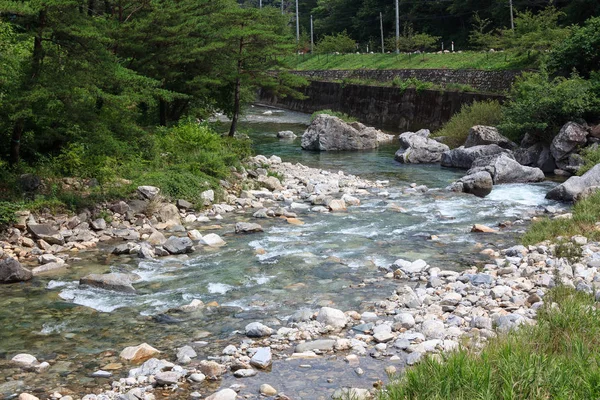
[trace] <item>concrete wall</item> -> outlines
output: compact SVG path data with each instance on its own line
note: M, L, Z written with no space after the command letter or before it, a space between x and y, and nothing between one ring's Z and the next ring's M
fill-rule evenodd
M403 80L410 78L415 78L422 81L435 83L439 85L444 86L450 83L468 85L482 92L488 92L499 93L508 91L514 80L523 72L514 70L506 71L460 70L444 69L414 69L392 70L327 70L305 71L293 71L293 73L307 78L311 80L329 81L340 80L347 78L353 78L373 80L384 82L391 81L395 78L399 78Z
M463 104L469 104L475 101L491 99L504 100L504 96L487 94L456 92L449 92L426 90L418 92L414 89L408 89L402 92L399 88L352 85L329 82L312 81L304 90L304 94L309 97L303 101L290 98L279 98L264 90L259 93L259 98L261 103L307 113L311 113L325 109L343 112L355 117L364 123L395 132L425 128L432 129L438 128L460 109Z

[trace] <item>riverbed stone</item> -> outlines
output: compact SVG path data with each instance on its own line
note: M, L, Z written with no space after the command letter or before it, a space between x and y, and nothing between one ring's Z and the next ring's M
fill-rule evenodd
M262 232L264 231L261 225L256 223L237 222L235 226L235 232L239 234L242 233L253 233Z
M518 314L513 313L508 315L500 316L494 320L494 324L495 322L496 329L499 333L504 334L517 329L522 325L526 323L526 321L524 317Z
M33 276L32 272L28 269L22 266L18 261L13 258L8 258L0 260L0 283L6 284L26 281L31 280Z
M38 362L37 358L34 356L30 354L24 353L23 353L15 355L11 360L11 363L20 367L31 367L37 364Z
M63 235L53 226L49 224L28 224L27 227L29 231L36 239L43 240L51 245L63 245L65 242Z
M320 339L318 340L310 341L296 345L295 352L298 353L303 353L316 350L321 351L332 351L336 344L336 340L330 339Z
M262 337L266 337L272 335L273 329L259 322L253 322L248 324L247 324L245 328L245 332L246 336L258 338Z
M193 252L194 248L193 247L193 243L191 239L187 237L179 237L171 236L162 246L171 254L183 254Z
M199 370L205 375L207 379L211 380L215 380L220 378L226 371L224 366L214 361L202 360L199 365Z
M189 379L193 382L199 383L205 381L206 377L204 374L200 373L192 373L191 375L190 373Z
M298 136L293 133L295 132L289 131L280 131L279 133L278 131L277 137L280 139L294 139Z
M167 240L165 236L160 232L156 230L154 230L150 235L147 240L148 243L155 246L159 245L163 245L166 241Z
M317 321L325 325L331 326L335 329L342 329L346 326L347 322L347 318L343 311L329 307L322 307L319 312L317 316Z
M206 400L235 400L237 397L237 393L233 390L229 388L227 388L219 391L207 397Z
M507 152L509 151L495 144L489 145L481 145L465 148L464 146L444 152L441 159L441 165L447 167L469 169L475 160L481 157L493 155Z
M193 358L197 357L197 353L196 352L191 346L187 345L177 349L177 362L180 364L186 364L190 363Z
M277 390L270 385L268 384L262 384L259 389L259 393L264 396L273 396L277 394L278 393Z
M403 312L399 313L394 316L394 320L399 326L400 327L406 329L412 329L415 325L415 320L412 314L406 312Z
M347 210L345 202L343 199L334 199L329 202L328 205L329 210L333 212L340 212L345 211Z
M146 343L143 343L137 346L131 346L127 347L121 352L119 356L120 358L133 363L141 362L146 360L160 353L160 351Z
M445 335L444 322L434 319L430 319L423 322L421 327L421 331L427 339L443 339Z
M177 225L181 225L181 221L179 213L179 209L173 204L164 204L160 209L158 213L159 220L164 223L169 223Z
M102 218L99 218L90 222L90 226L93 230L98 231L105 230L107 227L106 221Z
M218 247L225 246L226 242L218 235L214 233L210 233L208 234L201 237L203 238L199 239L199 244L211 247Z
M435 140L428 138L429 134L429 130L424 129L417 132L408 132L402 133L399 137L401 147L395 154L394 158L399 162L408 164L429 163L439 163L443 153L450 150L448 146Z
M585 145L587 142L588 131L581 125L574 122L567 122L560 130L558 134L554 137L550 147L550 150L557 163L565 159L575 150L579 147Z
M556 200L567 202L571 202L576 201L589 195L600 189L600 164L597 164L592 168L581 176L572 176L566 181L550 190L546 195L546 198Z
M411 287L404 285L396 289L397 301L400 307L413 308L417 308L422 304L419 298Z
M28 393L21 393L18 398L18 400L39 400L39 398L35 396Z
M234 376L238 378L244 378L256 376L259 372L253 369L238 369L233 372Z
M136 291L132 284L138 277L134 274L118 273L109 273L107 274L90 274L80 279L79 283L82 285L86 285L114 291L134 294Z
M155 378L157 385L162 386L173 385L177 384L181 376L180 373L179 373L172 371L163 371L156 374Z
M266 369L271 366L272 362L272 355L270 347L260 347L253 355L250 360L250 364L255 367L262 369Z

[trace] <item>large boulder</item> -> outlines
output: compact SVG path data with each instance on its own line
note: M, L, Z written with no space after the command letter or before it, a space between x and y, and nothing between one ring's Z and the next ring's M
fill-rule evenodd
M280 139L294 139L297 137L294 133L293 131L280 131L279 133L278 131L277 137Z
M110 273L108 274L90 274L80 279L80 285L86 285L119 292L135 294L135 289L132 285L132 283L140 278L136 274L117 273Z
M468 148L481 145L495 144L506 149L513 149L517 147L517 145L499 133L497 128L488 126L476 125L471 128L463 147Z
M556 164L550 150L549 146L541 143L537 143L525 148L520 148L514 152L515 160L519 162L522 165L540 168L545 173L552 173L556 168Z
M54 244L59 245L63 245L65 242L63 235L59 232L57 228L51 225L47 224L28 224L27 227L30 233L37 239L43 240L48 243L52 245Z
M560 161L567 159L570 154L579 147L586 145L588 133L584 127L574 122L567 122L561 129L557 135L554 138L550 147L551 152L558 165Z
M518 163L511 155L503 153L495 156L478 158L473 164L473 168L469 172L487 171L491 174L494 184L513 183L518 183L539 182L544 180L545 176L541 169L533 167L524 166Z
M182 254L189 253L194 251L193 243L191 239L187 237L179 237L171 236L162 246L171 254Z
M301 144L303 150L323 151L356 150L374 149L378 147L379 142L383 140L385 134L371 127L367 127L360 123L356 122L349 124L337 117L325 114L319 114L303 134Z
M486 171L480 171L472 174L466 175L450 186L450 190L459 192L463 192L473 194L479 197L485 197L493 190L493 180L491 174Z
M402 163L436 163L440 162L443 153L450 150L448 146L428 138L429 134L429 130L421 130L417 132L405 132L399 136L401 147L395 154L395 159Z
M570 202L578 200L600 188L600 164L598 164L581 176L573 176L563 183L554 188L547 193L546 198L562 201Z
M474 161L479 158L503 153L509 153L509 151L495 144L489 145L482 145L465 148L464 146L444 152L441 159L441 165L447 167L470 169Z
M7 258L0 261L0 283L13 283L25 281L32 279L33 275L29 269L25 268L16 260L12 258Z

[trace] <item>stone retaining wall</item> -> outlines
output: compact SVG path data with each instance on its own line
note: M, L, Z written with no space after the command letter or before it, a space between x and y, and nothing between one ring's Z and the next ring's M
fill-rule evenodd
M469 104L475 101L494 99L504 101L503 95L445 91L429 90L418 91L414 89L401 90L393 87L381 87L343 84L332 82L311 81L304 91L308 99L300 100L289 98L280 98L265 90L259 92L260 102L269 105L307 113L311 113L325 109L343 112L355 117L363 123L396 132L425 128L434 129L439 127L451 118L465 104Z
M327 81L341 80L345 78L354 78L387 82L397 78L404 80L411 78L415 78L422 81L434 83L443 86L452 83L457 84L468 85L479 91L484 92L502 93L508 91L516 78L521 75L523 71L519 70L493 71L474 70L468 69L461 70L449 69L413 69L391 70L378 70L361 69L357 70L325 70L303 71L293 71L294 74L305 77L310 80Z

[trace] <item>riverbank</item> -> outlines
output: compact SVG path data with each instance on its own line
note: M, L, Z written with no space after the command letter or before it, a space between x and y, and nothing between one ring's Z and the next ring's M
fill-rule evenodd
M411 283L423 279L427 275L405 276L396 270L403 265L430 271L437 271L427 268L427 262L420 261L405 263L399 261L395 265L378 262L378 267L389 271L385 278L381 275L377 278L365 279L344 290L357 293L366 286L379 286L389 294L397 284L393 277L400 278L410 286L407 290L403 285L388 300L374 301L368 311L352 311L335 308L333 303L322 303L327 308L300 310L285 318L286 326L274 319L271 313L264 314L258 319L247 323L258 322L267 326L255 324L254 328L262 335L268 333L263 339L242 339L246 332L228 332L229 339L215 341L209 345L203 338L206 333L198 332L188 336L187 346L198 353L204 353L201 359L216 361L220 366L203 363L180 342L165 348L150 342L164 353L157 357L175 361L182 369L161 362L162 368L175 373L165 377L168 388L176 380L179 388L185 393L197 391L205 395L216 390L220 381L223 386L234 384L244 394L255 394L258 389L257 385L268 382L277 387L268 377L276 375L273 369L281 369L278 374L297 374L313 363L331 366L340 363L359 377L366 371L366 380L372 384L385 379L385 367L393 367L398 371L410 355L401 348L391 344L405 338L399 335L409 332L392 317L393 313L406 307L400 303L400 297L407 294L410 298L415 293L423 294L417 289L413 289ZM218 204L211 207L211 211L205 214L181 210L178 216L185 226L185 233L177 224L169 223L162 207L158 207L156 226L148 217L147 225L163 229L163 236L173 235L198 239L197 231L202 238L194 243L201 253L211 254L211 245L199 245L209 240L203 228L214 229L228 242L234 242L235 228L258 230L257 226L247 223L249 214L262 225L268 223L275 230L277 225L302 227L302 223L311 220L310 215L333 212L344 216L353 207L360 207L361 200L374 196L384 200L390 212L401 214L406 211L393 200L385 200L394 197L384 186L385 182L372 182L339 172L326 171L283 162L277 157L268 158L259 156L252 161L255 169L246 170L247 188L239 197L228 197L230 204ZM86 372L95 375L87 382L85 392L98 394L99 388L104 387L103 379L109 381L122 375L128 363L118 357L122 349L111 348L101 359L97 370ZM9 362L3 368L7 375L24 379L9 382L2 385L3 390L27 390L32 387L37 388L35 392L42 398L49 393L43 382L48 380L49 372L44 372L39 375L35 372L18 373L22 370ZM200 314L204 320L207 314L225 312L229 308L208 302L194 300L186 306L174 308L157 317L167 324L196 317ZM148 363L146 370L134 381L125 377L110 386L113 390L105 395L115 398L117 394L147 392L151 397L152 376L157 375L156 364L152 369ZM256 362L250 362L257 348L269 348L271 360L274 364L269 375L263 375ZM148 247L141 245L133 245L131 241L121 247L126 254L109 262L118 262L139 254L145 257ZM430 192L429 188L416 185L400 188L404 196L420 198ZM424 322L420 317L421 310L405 308L409 313L413 312L416 326L414 344L421 340L420 331ZM200 373L210 377L215 371L228 372L219 380L212 384L192 381L201 379ZM246 384L248 389L240 388L234 373L238 369L247 371L238 374L259 375L255 378L241 380L253 382ZM320 398L317 391L309 391L304 378L295 380L299 394L308 389L307 398ZM129 232L137 231L141 239L146 235L161 238L154 232L143 232L144 224L140 226L129 221ZM49 371L53 371L62 362L45 356L41 353L32 354L39 358L39 363L50 361ZM84 395L80 390L72 390L74 386L66 384L59 393L76 397ZM267 260L274 255L266 251L257 243L254 247L255 256ZM354 262L332 255L327 258L330 268L339 263ZM288 286L287 291L308 290L301 278L297 285ZM128 222L120 218L122 214L113 212L111 225ZM342 380L333 373L329 386L338 388ZM450 349L457 330L443 338ZM73 297L63 291L67 300L78 302L77 294ZM244 209L246 213L229 220L228 215L235 215ZM261 190L249 189L253 185L267 186ZM186 356L194 359L190 364L183 364ZM39 383L31 387L27 383L30 379ZM158 383L159 389L154 395L162 393L162 383ZM447 278L456 277L459 272L451 272ZM100 245L102 249L112 250L112 246ZM433 305L440 300L439 296L433 298ZM90 230L90 235L98 235L98 231ZM120 227L107 227L107 232ZM77 293L76 287L66 292ZM211 349L205 351L199 350L207 346ZM129 282L134 288L140 284ZM363 389L370 384L361 383ZM226 348L225 355L218 355ZM298 347L304 341L309 344ZM436 238L431 237L431 241L435 244ZM413 351L413 360L418 351ZM419 300L421 305L429 303ZM217 224L223 224L221 228L216 227ZM376 366L370 365L374 360ZM446 272L442 276L446 280ZM93 307L99 306L89 303ZM143 295L143 290L138 295ZM440 349L444 348L443 342Z

